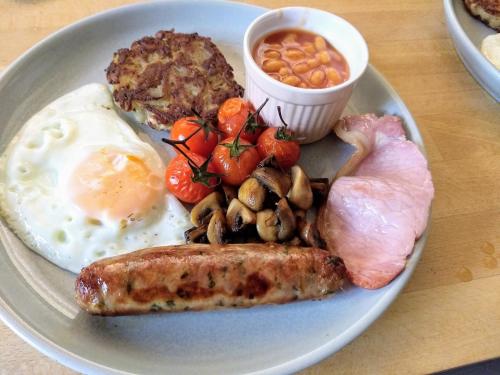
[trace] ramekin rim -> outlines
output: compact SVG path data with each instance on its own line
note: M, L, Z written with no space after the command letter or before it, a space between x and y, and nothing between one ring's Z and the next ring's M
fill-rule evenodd
M253 20L251 24L246 29L243 40L243 44L244 60L248 60L251 69L262 78L279 89L283 89L288 90L293 93L302 94L306 94L312 96L332 93L337 92L356 83L366 70L369 64L369 52L367 43L363 36L356 27L343 18L333 13L316 8L296 6L284 7L270 10ZM287 10L310 10L324 14L346 24L351 30L360 40L364 59L363 64L357 75L350 75L349 79L335 86L324 88L301 88L288 85L274 79L264 72L257 64L253 58L251 51L251 47L249 44L249 33L261 22L272 14Z

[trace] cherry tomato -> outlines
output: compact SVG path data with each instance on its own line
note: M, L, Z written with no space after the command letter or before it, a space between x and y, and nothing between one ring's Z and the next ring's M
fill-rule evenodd
M236 137L231 137L224 140L214 149L213 156L213 162L216 172L220 174L222 181L226 184L236 186L240 185L255 169L261 159L257 150L249 141Z
M171 138L174 140L183 140L187 138L196 131L196 134L185 143L189 148L189 151L203 156L208 157L218 143L218 136L208 124L204 124L202 119L192 116L179 119L174 124L171 131ZM186 152L188 150L183 144L178 146Z
M292 132L282 127L278 128L271 127L265 130L260 136L257 142L257 148L259 153L262 158L265 158L273 154L277 162L282 168L289 168L296 164L300 157L300 146L298 142L294 140Z
M166 169L166 186L169 191L182 201L188 203L196 203L213 191L218 179L214 177L215 169L211 161L206 165L205 163L207 159L205 157L192 153L186 153L189 157L196 165L199 169L195 175L185 156L179 154L170 161ZM206 180L209 186L197 181L197 179ZM206 167L205 173L202 172L204 167Z
M223 103L218 112L218 128L228 137L235 137L238 133L243 125L246 123L249 116L254 109L251 103L241 98L230 98ZM263 129L260 119L256 119L252 118L241 133L241 138L242 138L252 143L255 143Z

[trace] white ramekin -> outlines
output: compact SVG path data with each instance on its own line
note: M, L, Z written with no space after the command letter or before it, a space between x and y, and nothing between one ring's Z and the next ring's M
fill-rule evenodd
M245 97L252 102L256 108L268 97L269 101L261 113L267 124L271 126L281 126L276 107L281 106L283 117L302 143L310 143L318 140L327 135L342 113L352 93L354 86L368 65L368 50L365 40L357 30L349 23L343 19L330 13L316 9L303 7L288 7L270 11L255 19L250 25L246 31L243 42L246 77ZM350 75L348 80L337 86L321 89L309 89L299 88L284 84L270 77L257 65L252 56L252 50L257 42L264 36L277 29L298 28L308 30L323 36L344 56L349 65Z

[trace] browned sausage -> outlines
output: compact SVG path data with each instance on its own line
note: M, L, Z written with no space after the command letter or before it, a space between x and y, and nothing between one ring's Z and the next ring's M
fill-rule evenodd
M341 260L318 248L306 248L268 243L264 244L238 244L216 245L194 244L151 248L98 261L83 269L76 280L76 300L82 308L92 314L113 315L144 313L155 311L203 310L225 307L247 307L259 304L278 303L322 297L339 289L343 285L344 267Z

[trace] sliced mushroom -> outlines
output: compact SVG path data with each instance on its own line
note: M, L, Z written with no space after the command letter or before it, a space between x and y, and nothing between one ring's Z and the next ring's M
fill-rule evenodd
M302 210L299 209L299 210L294 211L294 214L296 218L296 222L297 228L299 223L302 220L306 220L306 211Z
M278 219L276 214L272 209L268 209L261 211L257 212L256 219L256 225L257 231L261 239L265 241L274 242L278 240Z
M282 241L288 240L293 236L296 225L295 217L293 212L289 206L286 198L281 198L277 205L276 211L276 215L278 219L278 239Z
M185 239L187 244L194 243L208 243L207 232L208 224L204 224L198 227L193 227L184 232Z
M242 203L236 198L234 198L229 205L226 215L227 222L228 226L232 232L238 232L245 228L248 225L256 223L256 214Z
M237 198L238 192L236 188L237 187L226 185L222 185L222 188L225 200L225 204L228 205L229 205L231 201L235 198Z
M256 178L250 177L243 182L238 191L238 199L249 208L256 212L262 210L264 203L266 195L265 189L259 182Z
M227 242L227 231L226 218L222 210L219 209L214 211L209 222L207 230L207 234L208 240L210 244L222 244Z
M323 203L327 196L329 191L329 182L328 178L313 178L315 179L310 179L310 183L313 194L313 199L315 206L319 206Z
M214 211L221 209L221 205L223 204L223 198L221 192L212 192L195 205L191 211L191 221L195 226L199 226L209 221Z
M280 198L285 197L291 186L291 181L289 176L285 173L277 169L269 167L261 167L263 168L258 168L253 172L252 177L255 177L261 184L274 193Z
M299 224L299 236L307 245L318 248L326 248L325 243L321 237L315 223L308 223L304 221Z
M296 206L304 210L308 209L312 206L313 202L313 195L308 177L299 165L294 165L291 169L292 186L287 196L290 202Z

